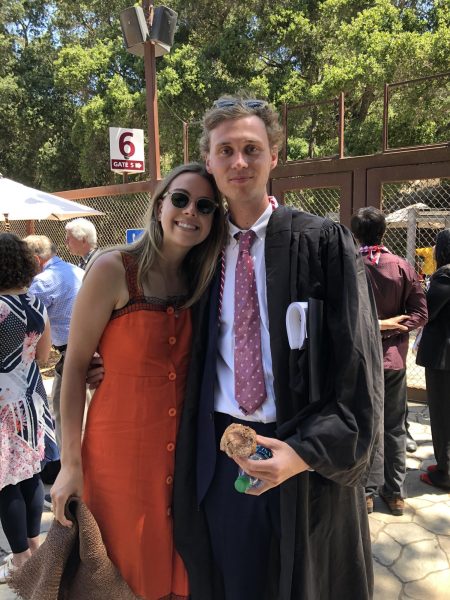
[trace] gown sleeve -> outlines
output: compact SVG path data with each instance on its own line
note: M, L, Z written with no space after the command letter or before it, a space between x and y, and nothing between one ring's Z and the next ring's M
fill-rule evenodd
M428 316L430 322L436 319L443 308L450 300L450 281L449 277L441 274L435 274L432 279L426 296L428 307Z
M378 440L383 406L383 378L381 340L373 297L368 285L364 266L350 233L345 227L327 222L321 229L319 244L319 261L321 265L323 288L323 336L322 345L326 350L321 368L323 379L319 399L311 403L297 417L296 431L285 440L314 470L323 476L343 485L356 485L367 472Z

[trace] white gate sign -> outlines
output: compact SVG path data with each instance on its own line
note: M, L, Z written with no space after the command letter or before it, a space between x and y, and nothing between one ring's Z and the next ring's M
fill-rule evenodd
M109 127L110 139L110 165L112 171L120 173L133 173L145 171L144 148L144 132L140 129L132 129Z

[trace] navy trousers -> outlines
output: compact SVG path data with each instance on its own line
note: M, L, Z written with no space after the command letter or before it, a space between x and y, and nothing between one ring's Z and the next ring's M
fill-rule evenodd
M428 475L434 484L440 486L446 489L450 489L450 400L449 396L450 392L450 371L425 368L426 384L433 445L438 470Z
M269 564L273 568L273 561L279 562L280 522L279 505L279 488L274 488L259 496L251 496L235 491L234 482L238 474L238 465L219 449L220 439L224 430L229 424L238 422L253 427L258 434L268 437L274 437L275 423L267 424L242 421L221 413L215 413L216 445L217 458L214 478L204 500L204 505L215 561L221 576L226 600L273 600L277 597L276 582L268 578Z

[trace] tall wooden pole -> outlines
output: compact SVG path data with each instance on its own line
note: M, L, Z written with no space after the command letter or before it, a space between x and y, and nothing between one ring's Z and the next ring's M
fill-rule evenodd
M148 41L144 43L144 63L145 69L146 91L147 126L148 138L148 152L149 172L150 178L154 184L161 179L160 172L160 156L157 93L156 68L155 48L153 42Z
M184 164L187 164L189 161L189 125L187 122L183 122L183 146Z
M26 223L26 234L29 235L34 235L35 233L35 221L33 220L27 220Z
M150 41L144 42L144 62L146 86L146 101L148 145L148 163L150 180L152 181L153 186L161 179L160 170L159 124L158 116L156 68L155 45ZM151 30L153 19L153 0L142 0L142 6L149 30Z
M389 85L385 82L384 89L384 96L383 117L383 121L382 144L382 148L384 153L388 148L388 130L389 108Z
M339 158L344 158L344 138L345 116L344 92L340 92L338 103L339 103L339 125L338 134Z

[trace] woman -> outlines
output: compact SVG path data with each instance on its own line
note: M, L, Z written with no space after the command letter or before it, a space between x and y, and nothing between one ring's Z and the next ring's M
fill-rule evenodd
M0 516L3 529L13 552L0 568L0 583L4 583L11 571L24 563L39 546L39 537L44 495L43 485L39 473L46 460L57 460L58 454L44 387L36 360L48 360L51 344L50 330L45 308L41 301L26 292L37 270L37 264L28 245L12 233L0 233L0 467Z
M426 384L434 452L438 464L429 465L427 472L420 476L421 480L430 485L450 491L450 229L443 229L436 238L435 255L437 269L431 277L427 297L429 319L423 330L417 355L417 364L425 367Z
M217 259L224 242L225 224L223 209L214 180L201 165L191 164L176 168L157 187L151 201L144 233L133 245L101 252L88 270L74 309L66 358L62 392L62 468L52 490L55 516L64 525L70 525L63 513L65 503L71 494L82 496L98 522L108 554L136 595L148 600L189 598L189 589L184 565L173 547L171 508L175 444L185 388L191 341L191 322L190 307L205 291L214 272ZM97 347L104 361L105 378L95 393L88 412L82 450L80 440L87 368Z

